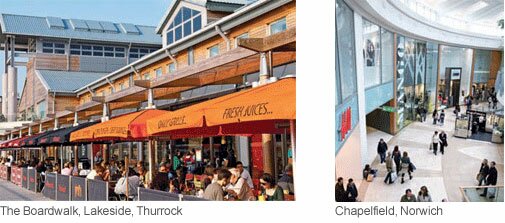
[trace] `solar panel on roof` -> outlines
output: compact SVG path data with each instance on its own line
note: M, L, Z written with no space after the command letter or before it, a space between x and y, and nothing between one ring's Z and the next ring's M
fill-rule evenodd
M121 23L120 25L124 32L128 34L140 34L140 32L136 26L132 24L128 23Z
M88 30L88 26L84 20L76 19L70 19L70 23L72 26L74 30Z
M46 20L48 24L49 28L65 29L65 26L61 18L57 17L46 17Z
M100 23L105 32L116 33L118 32L117 27L111 22L100 21L99 23Z
M104 30L98 21L94 21L88 20L86 22L88 26L91 31L99 32L103 32Z

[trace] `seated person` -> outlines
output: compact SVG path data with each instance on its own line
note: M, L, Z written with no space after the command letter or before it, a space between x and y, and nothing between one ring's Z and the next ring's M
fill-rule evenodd
M374 178L375 176L376 178L377 170L378 169L372 169L370 165L368 164L366 164L364 169L363 170L363 175L364 179L367 179L369 174L372 174Z
M122 176L117 182L115 188L114 187L114 192L119 195L127 195L128 197L129 200L133 200L137 195L138 188L140 185L140 179L136 174L136 172L132 169L134 168L127 168L129 169L123 171ZM126 188L127 182L128 184L128 195L126 189ZM128 183L126 180L126 177L128 177Z
M166 166L162 165L159 170L159 171L154 178L152 182L151 188L157 190L163 191L167 191L168 189L169 179L167 171Z
M278 184L284 191L288 191L288 194L294 195L294 190L293 175L293 171L292 166L293 165L289 164L285 167L285 171L281 178L279 179Z

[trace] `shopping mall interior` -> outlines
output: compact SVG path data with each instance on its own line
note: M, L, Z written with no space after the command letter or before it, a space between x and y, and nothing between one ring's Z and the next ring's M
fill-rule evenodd
M386 0L382 1L364 0L336 0L336 48L335 53L336 91L335 112L336 126L335 167L335 179L342 177L346 183L349 178L354 179L359 191L357 199L361 201L399 201L406 189L410 189L416 194L422 186L427 186L433 201L503 201L503 15L503 1L497 0ZM378 153L378 143L381 138L386 142L390 153L396 145L402 153L407 152L416 169L411 180L408 176L403 184L400 179L389 185L383 182L388 173L385 163L381 163ZM476 176L479 172L483 159L495 162L498 175L497 185L479 186ZM443 155L430 150L435 131L447 133L447 145ZM373 179L365 179L363 170L367 164L377 171ZM487 187L495 195L480 196Z

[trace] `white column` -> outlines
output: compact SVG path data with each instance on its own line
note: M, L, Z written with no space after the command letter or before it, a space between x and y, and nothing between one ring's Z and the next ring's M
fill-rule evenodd
M148 96L147 107L145 108L150 109L155 109L156 105L155 107L154 100L154 89L150 88L148 90Z
M78 120L78 113L76 110L74 113L74 121L73 126L78 126L79 125Z
M101 120L101 122L105 122L109 120L109 110L108 105L107 103L103 103L103 112Z
M1 113L5 116L3 117L7 118L8 110L8 73L4 73L2 77L2 108Z
M8 86L7 107L8 105L7 112L7 120L10 122L16 121L17 113L17 68L15 67L9 66L8 69Z
M354 19L355 41L356 69L357 77L358 106L359 118L359 122L358 122L360 134L360 147L361 161L362 167L366 164L367 150L368 152L367 146L366 123L366 115L365 106L366 108L365 99L365 87L364 66L363 68L364 62L363 53L362 49L363 37L362 17L358 14L354 12Z

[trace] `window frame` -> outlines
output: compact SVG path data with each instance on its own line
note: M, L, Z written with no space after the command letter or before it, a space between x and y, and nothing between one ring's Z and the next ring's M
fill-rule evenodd
M209 58L214 57L219 55L220 53L219 44L214 44L216 45L213 45L208 48L207 49L208 54L207 52L208 59ZM213 50L217 50L217 52L212 52Z
M268 24L268 35L272 35L282 32L286 31L288 29L286 16L283 17L278 19ZM281 30L282 31L272 32L272 27L277 24L283 21L284 21L284 23L285 29Z

